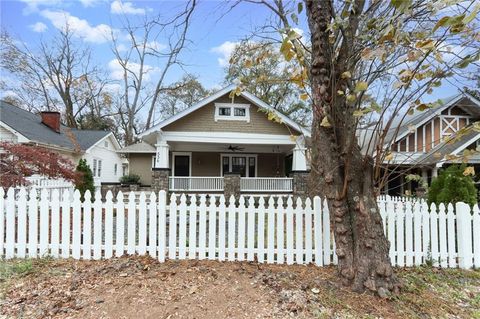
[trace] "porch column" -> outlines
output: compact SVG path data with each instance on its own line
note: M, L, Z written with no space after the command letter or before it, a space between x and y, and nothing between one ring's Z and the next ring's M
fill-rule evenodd
M306 150L305 143L303 138L299 138L293 150L293 152L292 171L307 171Z
M308 196L308 179L309 173L307 170L307 165L306 152L305 141L304 137L299 137L296 142L295 148L293 149L292 170L289 176L293 178L292 184L293 188L292 192L295 197L304 197Z
M421 170L421 175L423 183L419 185L415 191L417 197L420 198L424 198L426 195L428 184L428 173L427 168L423 167Z
M161 190L165 190L168 194L169 188L169 169L170 171L169 162L169 146L167 142L163 140L160 131L157 137L157 142L155 145L156 149L156 153L154 165L152 169L152 180L151 187L154 192L157 192Z
M432 170L432 179L438 177L438 168L435 166Z

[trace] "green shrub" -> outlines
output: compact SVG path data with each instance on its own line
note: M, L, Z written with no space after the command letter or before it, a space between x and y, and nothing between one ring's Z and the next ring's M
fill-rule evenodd
M135 174L128 174L130 175L125 175L120 178L121 185L122 184L127 184L125 185L135 184L139 184L140 178L140 176Z
M470 205L473 205L477 203L477 191L471 175L464 176L464 171L467 165L452 165L441 171L438 177L433 180L428 192L428 200L429 204L433 202L437 204L444 203L444 204L460 202L464 202Z
M75 188L79 190L81 194L81 199L84 200L84 195L86 191L86 190L90 190L92 197L92 199L95 191L94 183L93 174L90 168L85 159L81 159L76 169L76 171L80 173L80 177L76 183Z

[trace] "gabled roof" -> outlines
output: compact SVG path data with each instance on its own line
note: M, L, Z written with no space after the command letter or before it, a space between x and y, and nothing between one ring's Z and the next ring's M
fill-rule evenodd
M472 101L475 107L463 106L465 105L459 106L468 113L480 116L480 101L471 95L465 92L461 92L443 100L441 105L435 108L412 114L413 115L406 115L401 124L401 126L398 130L398 134L396 134L395 141L397 141L409 134L411 128L417 128L426 123L436 116L441 114L446 109L453 106L464 98L467 98ZM392 127L386 138L387 142L391 141L395 134L400 120L402 120L402 116L397 116L398 121L392 123Z
M445 161L445 155L456 155L463 150L476 141L480 139L480 132L472 130L457 140L455 140L455 135L447 139L441 143L437 145L429 152L422 156L416 160L416 164L423 165L432 165L441 162Z
M157 131L195 111L210 103L234 90L237 86L234 84L232 84L203 99L197 103L171 117L163 121L147 130L139 135L139 137L145 136L153 132ZM269 112L273 112L284 123L305 135L306 136L310 136L310 131L294 121L287 116L276 110L272 107L255 96L246 91L242 91L240 95L252 103L265 110Z
M141 142L133 144L125 147L118 151L116 152L123 153L154 153L156 152L156 148L144 141L139 141Z
M4 123L17 132L32 142L54 147L64 148L74 151L86 151L100 141L112 134L110 131L90 130L82 130L69 128L63 125L60 126L60 134L54 131L42 123L41 117L37 115L10 104L4 101L0 101L0 121ZM116 139L115 142L118 146Z

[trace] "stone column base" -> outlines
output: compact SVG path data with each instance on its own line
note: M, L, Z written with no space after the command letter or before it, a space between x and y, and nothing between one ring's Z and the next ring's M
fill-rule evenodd
M152 178L151 187L153 192L157 193L161 190L165 190L168 194L169 188L169 173L170 169L166 168L152 168Z
M293 196L296 197L306 198L308 195L308 183L309 171L294 171L290 172L289 176L293 178Z
M225 173L224 176L224 193L226 201L228 201L231 195L235 195L233 196L237 199L237 201L240 196L240 178L241 178L240 174L234 173Z

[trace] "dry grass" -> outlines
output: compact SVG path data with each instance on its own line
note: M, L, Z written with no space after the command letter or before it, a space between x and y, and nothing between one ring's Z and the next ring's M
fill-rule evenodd
M37 318L51 317L58 318L72 317L77 318L283 318L287 317L306 318L480 318L480 271L443 270L427 267L398 270L398 275L403 282L403 292L389 300L383 300L368 294L355 294L339 286L333 267L319 268L311 266L261 265L253 263L224 263L209 261L169 261L163 264L146 257L127 257L105 261L33 260L0 261L0 314L14 317Z

